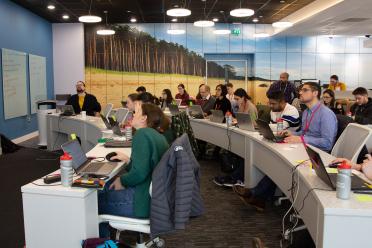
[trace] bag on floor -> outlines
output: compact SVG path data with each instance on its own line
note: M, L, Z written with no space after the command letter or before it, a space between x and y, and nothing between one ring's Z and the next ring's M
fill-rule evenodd
M5 136L2 134L0 134L1 138L1 143L2 153L6 154L8 153L12 153L20 149L20 146L14 143Z
M225 173L232 173L238 167L241 162L242 158L230 152L226 151L220 154L221 162L221 171ZM244 160L243 158L243 162L244 164Z

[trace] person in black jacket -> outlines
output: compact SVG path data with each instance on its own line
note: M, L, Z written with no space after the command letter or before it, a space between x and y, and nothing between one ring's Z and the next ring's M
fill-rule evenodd
M363 125L372 124L372 99L368 97L368 90L362 87L358 87L351 93L354 95L356 102L354 105L352 105L350 110L353 116L355 116L355 122Z
M232 112L232 108L230 100L226 98L227 93L227 89L226 85L220 84L216 86L216 100L213 109L218 110L222 110L223 114L225 115L228 110L231 114Z
M86 93L85 88L85 83L82 81L78 81L76 84L76 88L77 94L71 96L66 103L66 105L72 105L76 114L78 114L82 111L86 111L86 114L92 116L99 116L99 114L101 110L101 106L94 95L93 95Z

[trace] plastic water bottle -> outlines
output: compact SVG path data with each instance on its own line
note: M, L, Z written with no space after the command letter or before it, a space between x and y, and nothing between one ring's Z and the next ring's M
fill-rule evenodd
M69 154L65 152L60 158L60 165L61 181L62 185L66 187L70 187L72 185L73 179L73 175L72 158Z
M128 124L125 126L125 136L126 140L132 140L132 126Z
M344 161L338 166L338 170L336 186L336 194L337 198L346 200L350 198L351 186L351 166Z
M283 118L278 118L277 121L277 134L280 134L284 129Z
M232 126L232 115L230 111L227 111L225 115L226 122L227 126L228 127Z

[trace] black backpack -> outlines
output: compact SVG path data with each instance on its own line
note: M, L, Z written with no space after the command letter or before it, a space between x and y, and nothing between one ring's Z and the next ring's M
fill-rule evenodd
M0 134L1 136L1 143L2 153L6 154L8 153L12 153L20 149L21 147L18 145L14 143L2 134Z

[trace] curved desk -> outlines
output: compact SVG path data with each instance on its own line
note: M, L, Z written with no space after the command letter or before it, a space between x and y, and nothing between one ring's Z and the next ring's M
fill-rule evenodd
M343 200L336 198L336 192L332 191L318 190L321 189L330 189L308 166L300 166L295 173L295 179L299 178L299 189L297 199L294 204L297 210L301 209L300 214L317 247L337 248L344 247L371 247L370 229L372 231L372 202L361 202L356 199L354 193L349 200ZM292 172L295 166L299 161L308 159L307 153L301 144L289 145L291 144L278 144L264 140L257 132L249 132L233 127L228 130L225 124L221 124L213 123L208 120L189 119L196 138L206 141L226 149L229 147L229 135L230 137L230 150L245 159L245 185L248 187L253 187L257 184L264 174L268 175L289 198L291 193L287 190L291 187ZM334 157L317 149L321 155L324 162L328 164ZM361 177L365 177L357 172Z
M86 152L90 151L97 143L98 139L103 136L102 132L107 130L101 118L88 116L84 120L80 115L67 117L65 116L61 116L58 114L52 114L47 116L47 148L51 151L56 149L68 140L68 136L73 133L80 137L82 149Z

